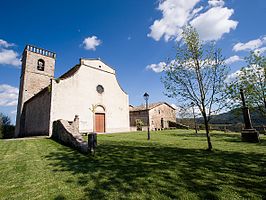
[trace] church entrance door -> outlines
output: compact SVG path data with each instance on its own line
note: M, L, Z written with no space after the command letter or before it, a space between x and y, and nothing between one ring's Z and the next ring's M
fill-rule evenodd
M105 132L105 114L103 113L96 113L95 116L95 131L98 132Z

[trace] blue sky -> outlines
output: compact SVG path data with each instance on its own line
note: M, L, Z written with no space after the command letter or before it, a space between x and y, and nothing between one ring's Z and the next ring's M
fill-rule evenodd
M233 73L246 64L242 60L250 50L258 50L262 53L266 51L266 29L265 25L266 13L266 0L230 0L226 1L218 0L205 1L195 0L168 0L164 1L146 0L129 0L125 1L117 0L87 0L66 1L52 0L40 1L36 0L18 1L9 1L1 1L0 24L0 112L7 114L14 120L16 113L16 104L19 84L21 55L26 44L32 44L53 51L57 53L55 76L57 77L79 62L79 58L100 58L116 70L118 80L123 88L129 95L130 104L138 105L144 102L142 95L146 92L150 93L150 102L165 101L178 106L177 100L167 98L163 93L164 89L160 80L161 74L161 68L166 60L174 58L174 48L179 39L181 27L187 24L191 24L197 28L202 39L206 41L215 40L218 47L222 48L224 57L228 58L227 62Z

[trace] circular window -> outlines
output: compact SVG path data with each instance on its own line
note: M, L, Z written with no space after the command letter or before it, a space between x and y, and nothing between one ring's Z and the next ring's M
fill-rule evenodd
M104 91L104 89L102 85L98 85L96 88L97 92L100 94L102 94Z

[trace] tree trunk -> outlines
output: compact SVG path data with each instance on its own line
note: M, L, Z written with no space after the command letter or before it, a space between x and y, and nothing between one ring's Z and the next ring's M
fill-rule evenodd
M211 151L212 150L212 146L209 132L209 124L207 118L206 113L203 113L203 115L205 127L207 140L208 145L208 149L207 150Z

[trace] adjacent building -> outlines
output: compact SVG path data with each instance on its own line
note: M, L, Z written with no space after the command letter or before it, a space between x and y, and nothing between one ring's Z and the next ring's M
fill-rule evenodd
M130 111L130 124L131 130L135 130L137 127L138 120L139 121L143 122L143 127L146 128L148 124L148 118L149 116L150 129L153 130L160 130L168 128L171 126L171 122L176 123L176 109L172 107L172 106L165 102L159 102L157 103L153 103L149 104L148 109L149 110L147 110L145 105L138 106L134 107L135 106L130 105L129 109Z
M47 135L51 136L54 121L61 119L72 121L77 115L79 118L79 132L125 132L130 130L129 125L129 102L127 93L121 88L117 80L115 70L99 59L80 59L79 63L64 74L58 78L54 78L54 74L56 54L50 51L29 45L27 45L23 53L18 104L15 136Z

